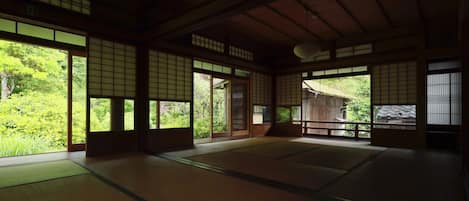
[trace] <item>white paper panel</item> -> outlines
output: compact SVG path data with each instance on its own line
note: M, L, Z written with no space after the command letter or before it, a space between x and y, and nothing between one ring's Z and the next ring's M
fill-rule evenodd
M300 72L299 74L286 75L278 76L276 78L276 97L277 105L301 105L301 101L302 79Z
M135 97L135 86L136 56L135 47L110 41L103 40L96 38L90 38L89 43L89 71L88 75L89 83L88 87L90 96L106 96L127 97L131 98Z
M271 105L272 101L272 77L269 75L267 75L255 72L252 72L251 77L251 92L252 100L254 105Z
M417 77L416 72L416 62L406 62L402 63L390 64L385 64L373 67L372 74L372 96L374 105L399 104L416 104L417 99L416 94L417 94L416 81Z
M156 51L150 51L149 56L149 97L153 99L165 100L192 101L192 59L172 54Z

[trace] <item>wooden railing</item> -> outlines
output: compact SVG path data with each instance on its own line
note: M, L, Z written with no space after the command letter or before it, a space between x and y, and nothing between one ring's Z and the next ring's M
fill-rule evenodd
M303 134L311 134L316 135L313 133L308 133L308 129L325 130L327 131L327 136L333 136L331 131L344 131L353 132L353 136L353 138L358 139L362 138L367 139L370 135L372 127L374 126L393 127L391 126L402 127L415 127L415 124L398 124L382 123L360 122L356 122L326 121L304 120L306 121L294 121L294 123L302 124ZM321 124L332 124L345 125L345 128L335 128L324 126L309 126L310 123ZM359 132L364 133L368 133L367 137L361 137ZM346 125L352 125L348 129ZM352 137L352 136L342 136L345 137Z

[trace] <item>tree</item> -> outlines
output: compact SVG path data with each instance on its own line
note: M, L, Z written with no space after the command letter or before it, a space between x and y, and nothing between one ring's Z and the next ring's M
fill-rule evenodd
M0 70L2 99L5 99L12 95L16 89L20 92L24 90L37 91L56 91L61 89L65 89L65 86L59 81L67 78L64 77L66 54L62 52L53 49L30 45L8 41L0 40Z

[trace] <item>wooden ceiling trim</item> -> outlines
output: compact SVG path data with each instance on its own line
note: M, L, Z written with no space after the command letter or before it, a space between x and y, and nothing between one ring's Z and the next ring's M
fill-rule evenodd
M186 8L181 9L181 13L180 12L172 13L172 15L168 16L166 16L162 19L159 20L153 19L160 14L159 9L157 5L157 1L152 1L151 5L148 5L147 10L145 14L147 14L149 18L153 18L148 26L150 27L155 26L158 24L162 24L167 22L179 16L182 13L186 13L200 8L216 0L204 0L202 1Z
M385 8L384 7L384 6L380 0L376 0L376 2L378 6L379 7L382 14L385 18L390 28L395 28L395 26L392 20L388 14Z
M151 29L145 33L145 38L149 40L157 38L168 38L178 36L198 30L221 22L233 16L244 13L249 10L262 5L272 2L274 0L233 0L231 1L214 1L204 6L188 12L184 15L179 16Z
M302 30L308 33L318 40L321 41L325 40L317 34L313 32L297 22L295 20L288 16L284 14L275 8L268 4L264 6L267 8L278 15L284 18L291 23L295 25Z
M367 31L367 30L364 26L358 19L347 7L341 0L336 0L337 4L349 15L351 19L355 22L362 32L366 33Z
M270 24L267 24L269 23L263 21L248 13L245 13L245 14L249 19L254 21L267 27L273 31L278 33L282 35L290 40L295 43L298 43L299 41L299 40L287 33L282 30L280 30L276 28Z
M327 21L317 12L313 11L308 5L301 0L294 0L308 11L312 13L315 13L317 18L330 29L336 33L339 37L344 37L344 34L336 28L333 26Z

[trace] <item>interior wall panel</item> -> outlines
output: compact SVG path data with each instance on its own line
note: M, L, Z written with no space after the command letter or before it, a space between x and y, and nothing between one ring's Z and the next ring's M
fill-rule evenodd
M293 105L301 105L301 95L302 79L301 74L292 74L290 75L281 75L276 77L276 105L286 105L284 106Z

